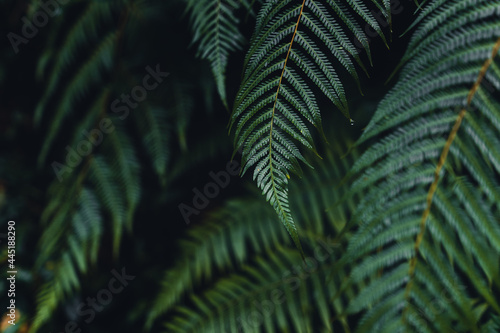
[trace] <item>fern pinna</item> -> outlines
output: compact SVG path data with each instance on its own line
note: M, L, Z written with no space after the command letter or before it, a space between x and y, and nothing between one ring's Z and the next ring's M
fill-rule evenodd
M427 3L416 19L410 44L401 64L402 68L398 82L381 103L358 144L377 137L376 141L357 162L351 172L356 177L351 191L364 194L353 220L358 223L358 230L351 240L345 261L360 261L347 284L369 281L368 286L353 300L347 313L365 312L357 332L494 332L500 316L500 266L500 142L498 135L500 128L500 56L500 1L461 1L435 0Z
M325 3L313 1L268 1L263 4L257 18L256 27L244 65L243 80L236 98L231 121L235 136L235 149L242 149L243 175L249 168L254 167L253 177L266 198L274 208L300 251L302 250L287 198L289 171L301 174L300 160L308 165L299 149L297 142L309 149L314 150L313 138L307 123L311 124L322 132L321 118L317 98L312 88L316 87L349 119L348 105L342 84L334 67L337 63L358 80L353 60L362 64L353 40L358 39L367 50L368 42L357 19L361 18L384 38L379 25L362 1L341 2L332 0ZM389 16L384 5L374 1Z

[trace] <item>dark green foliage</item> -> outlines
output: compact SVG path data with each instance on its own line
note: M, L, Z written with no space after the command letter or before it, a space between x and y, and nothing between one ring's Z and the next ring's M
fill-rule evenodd
M422 2L378 0L267 0L184 0L166 1L118 0L114 1L73 1L62 5L16 55L11 48L0 47L1 142L0 171L0 213L3 221L16 220L16 303L21 320L5 332L60 332L73 320L84 333L129 332L500 332L500 0L426 0ZM138 277L89 321L74 310L108 284L111 270L124 267ZM21 34L24 15L30 20L46 2L0 1L3 28ZM206 194L215 174L231 162L231 149L243 176L251 169L253 182L229 176L227 185L218 184L216 196ZM126 102L124 96L136 94L154 69L165 73L144 99ZM187 226L179 209L181 203L192 208ZM1 246L0 263L9 262L7 249ZM7 282L0 280L0 294L7 294ZM194 199L205 190L206 201Z
M306 1L269 1L264 4L258 14L256 28L251 41L250 49L245 59L243 79L236 99L230 125L235 128L235 148L243 148L243 175L249 168L254 167L253 178L282 221L298 248L302 251L288 201L288 182L290 170L300 176L302 172L299 161L308 164L297 146L296 142L309 149L314 149L313 138L307 123L311 124L322 132L321 118L316 96L311 88L316 87L350 119L345 92L334 65L341 65L357 80L357 74L349 54L354 54L354 58L360 63L355 47L346 32L359 38L368 50L368 45L362 31L361 25L357 22L352 13L364 20L383 36L378 24L361 1L351 1L348 8L332 0L325 4ZM333 58L328 58L322 48L327 48Z
M410 331L432 332L437 331L484 332L500 313L499 299L493 295L500 290L500 229L499 220L500 188L498 183L500 147L498 140L500 101L498 90L500 84L499 57L492 53L500 47L498 14L500 3L496 1L432 1L418 16L408 49L402 61L402 70L397 83L381 103L358 143L377 137L377 141L356 163L351 173L355 175L352 191L364 194L353 220L360 226L351 241L345 261L360 260L360 266L353 273L350 283L357 283L375 276L381 271L353 301L348 312L366 311L358 331ZM465 110L465 116L451 144L431 206L426 202L441 152L461 110ZM408 260L415 256L416 267L412 274ZM424 221L422 215L427 206L431 212ZM429 305L436 297L439 304L432 309ZM419 232L423 237L422 244L415 241ZM481 77L483 69L487 75Z
M325 212L332 200L339 200L346 191L346 186L339 187L341 178L349 168L351 159L342 161L337 155L344 150L339 147L334 150L336 157L329 153L321 163L319 170L307 170L301 185L291 187L290 200L297 212L295 218L302 223L307 223L310 227L303 233L303 242L311 256L303 262L284 230L278 223L274 211L260 200L248 198L228 201L226 205L212 214L203 225L192 229L184 240L179 244L181 256L177 257L174 266L164 274L162 289L150 311L147 327L160 315L167 314L165 326L167 332L201 331L206 332L236 332L239 327L251 331L259 331L263 326L268 331L282 331L291 326L298 331L309 331L318 326L325 328L331 328L330 317L332 313L342 311L347 304L340 302L330 303L329 299L339 291L335 283L323 284L331 267L341 255L342 247L333 240L346 223L349 210L355 207L354 200ZM268 318L260 324L252 323L249 314L256 309L254 303L269 302L274 289L274 295L281 295L268 313L262 314ZM347 274L339 272L334 280L341 281Z
M226 72L229 56L233 51L241 50L245 40L238 27L240 23L236 11L242 9L250 10L252 4L247 0L220 0L216 1L210 0L186 0L187 4L187 9L191 14L191 21L193 33L193 43L198 44L198 56L209 61L217 86L217 90L222 101L227 108L228 106L226 92Z

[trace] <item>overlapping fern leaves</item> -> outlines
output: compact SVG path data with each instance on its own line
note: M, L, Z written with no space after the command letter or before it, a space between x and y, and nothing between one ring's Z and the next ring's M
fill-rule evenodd
M80 157L80 164L73 168L66 166L51 186L52 195L42 215L42 221L46 227L39 244L41 252L37 259L37 271L46 272L47 280L41 287L37 297L37 311L33 322L32 331L37 331L48 321L60 302L79 288L79 274L86 272L89 263L95 263L103 228L103 212L109 213L113 221L115 252L119 247L119 243L127 214L130 224L132 216L125 213L125 198L115 184L109 187L112 175L110 161L120 164L123 158L117 155L125 153L122 148L114 156L116 160L103 159L102 157L93 158L93 154L86 157ZM109 3L94 3L83 6L82 13L68 32L61 37L62 42L57 43L54 38L47 46L39 62L38 75L48 83L35 113L35 123L40 126L44 118L50 118L48 134L45 138L38 160L40 164L44 163L64 125L68 126L68 118L85 95L89 101L85 116L81 118L76 127L76 133L68 146L76 149L77 144L82 138L82 130L94 129L106 108L110 91L106 88L94 95L85 94L89 86L101 83L112 68L117 32L112 32L97 45L94 52L77 57L76 52L99 41L98 29L115 31L109 24L116 8ZM133 208L137 205L137 192L136 179L132 177L122 183L127 189ZM68 85L61 83L61 78L66 75L71 75ZM76 71L75 75L68 74L82 64L82 71ZM114 140L113 145L123 146L121 142ZM60 160L64 166L66 162L63 154ZM69 251L62 255L58 254L61 249ZM49 104L54 111L48 113ZM123 148L129 153L129 148Z
M303 236L307 254L311 257L305 260L311 266L305 266L296 252L285 230L276 222L277 218L272 208L259 199L244 198L231 200L222 208L212 213L204 223L193 227L179 244L181 251L173 267L167 270L162 281L163 286L155 302L149 308L148 330L161 318L165 320L165 331L170 332L235 332L242 330L249 332L260 332L262 328L269 332L290 330L309 331L314 327L321 327L330 332L333 315L341 313L347 305L345 301L331 303L329 299L338 292L338 287L346 274L340 269L335 278L336 284L325 284L326 276L340 254L341 247L332 240L344 226L349 216L349 211L355 207L354 201L325 212L325 208L334 200L339 199L347 188L338 186L341 179L352 163L352 159L340 160L337 148L335 153L327 153L318 170L307 172L300 184L293 184L290 191L290 202L297 208L295 218L311 226ZM275 304L271 302L273 290L282 290L282 302ZM265 317L259 325L253 321L250 314L258 310ZM267 313L258 308L259 304L273 304Z
M55 195L44 212L43 221L47 227L40 240L40 246L41 250L36 263L35 269L45 277L46 281L42 285L37 295L37 311L32 323L31 331L35 332L51 319L60 302L79 289L80 285L79 275L86 273L88 266L96 263L98 255L99 246L104 227L102 215L98 198L94 192L88 188L78 189L82 185L75 179L69 178L68 181L74 181L74 187L61 186L57 183L53 185L50 193ZM71 200L70 204L59 207L60 201L65 200L69 195L77 199ZM68 250L60 256L56 255L61 248ZM69 216L73 217L68 221Z
M345 73L358 80L356 67L364 68L353 40L358 39L371 57L362 27L366 24L383 36L369 8L378 7L391 22L389 0L266 1L262 4L244 65L243 81L235 102L231 121L237 149L243 148L244 173L253 167L255 180L272 207L255 198L231 200L220 210L213 212L203 225L194 226L178 247L182 250L174 265L165 273L159 295L152 306L147 299L138 302L141 310L148 309L147 328L163 325L167 331L333 331L340 327L350 332L350 324L361 316L356 332L496 332L500 326L500 105L500 0L427 0L414 23L412 36L397 83L381 104L358 144L376 141L351 169L352 193L363 198L359 206L349 202L325 212L325 208L341 197L346 188L336 186L352 164L327 155L319 171L307 173L304 181L287 191L290 172L301 174L300 160L307 164L300 147L314 152L312 126L323 132L319 107L324 96L349 118L348 103L341 79ZM162 108L146 100L125 122L108 113L111 99L130 88L122 78L138 83L141 79L123 69L144 63L144 58L119 60L118 51L123 45L127 21L145 14L129 1L69 3L54 20L52 28L58 32L51 35L39 62L38 77L45 87L33 120L45 133L38 165L46 165L49 157L64 161L66 143L74 149L82 138L82 130L91 130L105 117L110 118L115 128L80 164L64 174L62 182L53 181L41 219L43 227L34 273L40 283L32 331L40 330L59 306L80 288L80 279L98 259L105 235L111 234L111 248L117 255L124 232L131 229L141 195L139 149L144 149L163 186L193 163L194 152L187 144L187 124L193 106L183 84L168 87L174 98ZM221 100L226 101L225 75L228 54L241 47L243 40L232 11L251 5L234 0L186 1L201 56L209 60ZM303 266L284 229L276 222L276 212L298 248L302 249L292 216L308 227L301 233L306 255L315 255L318 242L325 243L337 236L350 246L333 251L315 267ZM181 151L188 151L177 168L167 173L170 129L177 130ZM274 304L271 310L252 315L267 300ZM356 229L342 229L352 213ZM333 267L333 281L324 282Z
M500 1L454 1L434 0L427 3L418 16L397 84L380 104L373 118L358 144L378 136L377 140L357 162L352 171L356 176L351 191L364 194L353 220L358 223L358 228L350 243L347 255L343 260L359 262L351 275L350 283L368 282L368 286L356 296L346 313L365 312L356 332L487 332L497 325L500 312L500 183L500 55Z
M365 21L383 37L378 22L374 19L363 1L329 1L325 3L313 1L266 1L258 14L256 27L244 65L243 81L237 94L230 125L234 128L236 150L243 147L243 174L250 168L254 168L253 177L266 198L274 208L297 246L301 250L299 240L288 202L288 186L289 172L302 173L299 161L307 163L299 149L297 142L306 148L314 150L313 137L309 129L308 123L322 132L321 118L317 98L312 88L317 88L350 120L344 89L335 66L339 65L357 80L353 59L361 64L358 54L353 42L356 37L367 50L368 44L358 19ZM371 1L380 7L379 2Z
M37 309L31 330L36 333L48 321L59 306L79 289L81 276L87 272L89 265L95 265L101 246L103 233L111 233L112 247L107 249L118 255L124 230L131 231L135 213L141 197L141 167L137 155L138 149L144 149L151 160L151 169L156 173L164 186L167 180L166 172L169 152L167 119L176 117L175 113L187 115L181 105L169 115L166 110L148 103L142 103L136 111L128 114L132 122L111 112L110 106L113 96L117 96L141 80L140 76L132 76L130 85L123 85L116 77L116 53L122 44L130 13L125 2L101 2L96 3L68 5L63 9L78 17L75 22L68 16L59 18L71 27L49 43L40 58L38 71L39 79L48 82L35 114L35 122L41 130L47 130L38 162L45 165L48 155L57 159L49 164L54 180L41 220L45 228L39 244L40 252L37 258L36 271L42 274L44 282L40 287L37 297ZM56 139L62 139L72 151L79 151L78 156L74 153L70 160L80 159L70 166L66 157L69 151L55 145ZM99 125L105 118L109 125L107 133L102 132ZM136 143L131 139L136 131L143 142ZM100 135L91 134L93 139L84 136L84 131L92 133L96 129ZM59 162L55 169L53 162Z
M64 122L72 112L84 93L91 87L102 82L105 76L112 70L113 58L115 52L119 28L110 26L113 16L120 7L115 3L102 2L100 3L90 3L85 5L76 21L68 32L62 37L63 41L58 43L54 37L40 58L38 71L39 79L43 78L46 83L46 87L43 95L37 106L34 117L35 125L39 126L48 108L52 109L48 134L45 138L38 161L39 165L43 164ZM73 74L75 62L82 64ZM63 78L69 75L71 79L63 83ZM84 60L77 61L77 57L83 57ZM104 32L104 37L99 34ZM64 9L69 11L69 7Z

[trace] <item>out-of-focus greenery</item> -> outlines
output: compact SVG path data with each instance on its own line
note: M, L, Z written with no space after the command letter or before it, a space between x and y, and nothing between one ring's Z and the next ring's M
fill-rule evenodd
M0 332L473 332L500 332L500 55L500 0L428 0L417 2L380 0L306 1L195 0L26 1L0 0L0 18L5 37L0 50L0 233L7 233L7 220L16 221L16 326L9 325L6 314L8 282L0 279ZM243 178L228 175L224 186L212 178L227 169L228 164L241 166ZM0 238L0 261L6 273L9 261L5 238ZM133 277L117 292L116 274L123 272ZM198 192L208 197L205 206Z

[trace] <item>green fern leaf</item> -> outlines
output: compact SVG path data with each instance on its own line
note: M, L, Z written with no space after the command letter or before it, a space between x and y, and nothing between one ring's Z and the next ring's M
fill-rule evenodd
M352 14L353 12L370 25L383 37L380 27L361 0L348 1L351 11L336 1L328 1L324 4L312 1L295 2L289 1L268 1L264 4L257 18L257 28L252 38L251 45L245 61L245 69L240 90L237 95L230 125L235 128L235 149L243 148L243 173L253 166L253 177L265 197L272 205L297 246L302 251L295 224L292 217L288 201L288 186L289 172L302 173L299 161L307 163L296 144L297 141L306 148L314 150L313 138L306 124L311 123L322 133L321 119L316 97L311 88L315 86L325 94L350 120L345 92L330 59L335 58L357 81L357 75L350 56L360 62L354 46L347 33L353 33L368 49L368 44L359 24ZM322 48L327 48L334 57L329 58ZM345 29L341 29L341 23L345 25ZM333 11L339 18L333 16Z
M101 239L103 219L101 215L99 202L91 190L84 188L78 196L75 192L80 185L70 177L67 181L75 185L68 188L65 184L57 182L51 187L52 198L42 217L42 223L49 223L40 240L40 253L34 268L49 275L51 280L43 284L37 295L37 308L31 329L34 333L41 328L43 324L49 320L60 303L66 299L73 292L79 288L80 284L78 276L86 273L89 263L96 264L99 244ZM66 199L76 197L77 201L76 212L73 213L74 205L73 201ZM68 251L59 256L61 249L66 247ZM73 216L68 224L68 216Z
M126 222L125 209L126 204L120 189L114 181L115 177L108 162L104 157L98 156L92 160L90 168L90 178L95 184L96 188L96 192L107 211L111 215L113 224L113 251L115 255L118 254L122 232Z
M500 86L500 35L498 10L500 1L452 1L436 0L427 2L414 23L415 30L401 65L402 69L398 82L381 103L358 143L377 140L354 165L352 172L355 177L352 187L352 193L364 193L353 220L358 223L344 261L361 260L361 264L352 273L351 283L370 282L351 302L348 313L364 312L357 332L414 332L456 331L479 332L485 331L484 322L492 324L500 312L500 303L493 293L500 287L500 272L498 265L500 258L500 185L498 181L500 172L500 142L497 137L500 132L500 102L498 90ZM439 303L440 311L435 311L435 303Z

